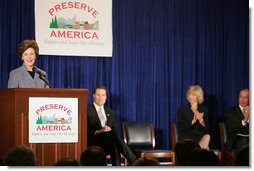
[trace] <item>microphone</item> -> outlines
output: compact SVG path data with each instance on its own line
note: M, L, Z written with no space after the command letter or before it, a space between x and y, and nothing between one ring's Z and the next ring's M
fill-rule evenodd
M41 70L34 66L32 69L34 72L38 73L40 77L46 77L46 76Z
M32 69L35 73L39 74L39 78L43 80L49 87L50 89L51 87L51 85L50 85L47 77L43 71L34 66Z

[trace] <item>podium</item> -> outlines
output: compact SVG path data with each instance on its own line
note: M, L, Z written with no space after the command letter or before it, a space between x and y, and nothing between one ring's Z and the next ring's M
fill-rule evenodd
M21 88L17 88L15 89L0 89L0 96L1 100L0 105L1 113L0 136L1 134L0 143L0 160L2 160L9 150L10 150L16 146L22 144L26 145L30 147L34 150L37 160L36 165L41 166L50 166L54 165L57 160L68 157L73 158L79 161L80 156L82 151L86 149L87 145L87 103L88 89L61 89ZM78 143L29 143L28 137L29 133L29 122L28 117L29 111L29 97L35 97L74 98L78 99Z

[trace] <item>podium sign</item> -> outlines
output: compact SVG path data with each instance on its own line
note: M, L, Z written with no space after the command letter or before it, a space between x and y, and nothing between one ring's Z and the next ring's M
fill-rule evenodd
M86 89L66 89L58 88L60 89L52 88L49 89L45 88L14 88L12 89L0 89L0 98L2 99L0 103L1 115L0 133L1 137L0 144L0 162L4 159L5 155L13 148L18 145L23 144L33 149L34 152L37 159L36 166L52 166L59 160L65 158L71 158L79 160L81 153L87 148L87 98L89 91ZM43 138L37 139L39 136L31 137L33 131L35 136L37 132L44 132ZM49 141L53 141L50 144ZM56 133L54 136L53 132Z
M29 100L29 143L74 143L78 142L78 98L59 98L37 97L30 97Z

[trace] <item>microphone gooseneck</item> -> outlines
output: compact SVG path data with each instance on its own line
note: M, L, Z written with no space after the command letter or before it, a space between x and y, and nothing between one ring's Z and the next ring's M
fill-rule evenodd
M46 76L41 70L34 66L32 70L37 73L41 76L46 77Z
M35 73L39 74L39 78L45 82L49 87L50 89L51 87L51 85L50 85L47 77L41 70L34 66L32 69Z

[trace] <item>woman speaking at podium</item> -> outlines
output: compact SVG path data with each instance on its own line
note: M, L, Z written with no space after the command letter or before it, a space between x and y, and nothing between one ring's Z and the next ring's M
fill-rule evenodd
M39 55L39 48L35 40L25 40L20 43L18 50L19 56L23 62L23 65L18 68L11 71L9 75L8 86L8 88L49 88L51 87L48 80L46 72L36 67L35 66L35 62L37 58Z

